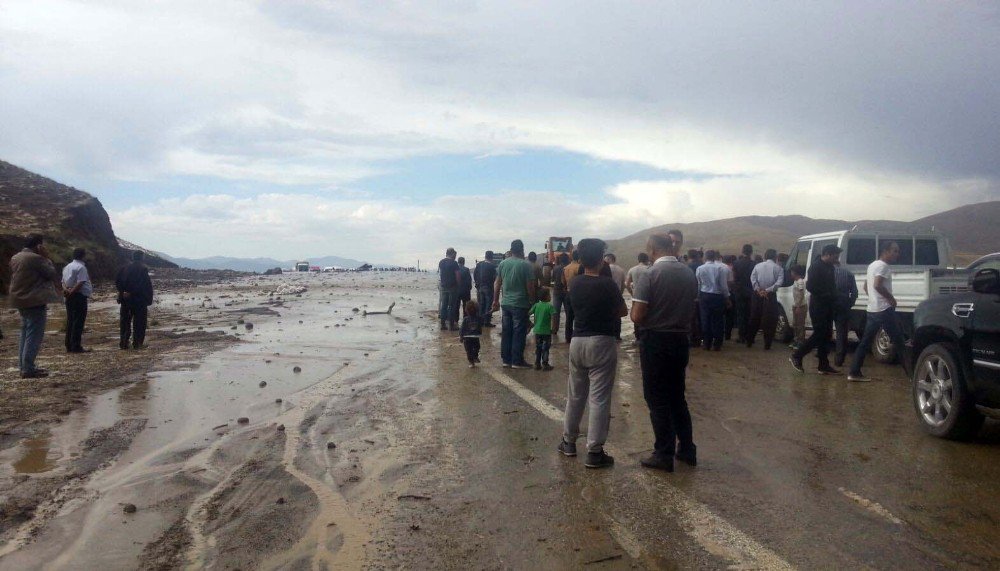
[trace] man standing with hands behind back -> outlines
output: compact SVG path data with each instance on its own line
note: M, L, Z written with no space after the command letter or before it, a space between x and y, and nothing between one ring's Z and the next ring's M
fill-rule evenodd
M118 292L118 301L121 305L120 312L120 349L128 349L130 336L132 340L132 349L139 349L143 347L148 317L148 308L153 302L153 290L148 269L142 262L144 256L142 251L136 250L133 254L131 263L123 267L118 273L116 279L116 288Z
M93 290L88 271L84 262L86 251L82 248L76 248L73 252L73 261L65 266L62 277L67 317L65 344L68 353L82 353L90 351L82 348L82 336L88 312L88 302Z
M698 284L693 272L676 257L683 243L683 234L678 230L672 230L667 234L653 234L646 245L654 264L638 276L634 289L631 317L638 327L639 342L644 396L648 406L655 437L654 452L640 462L643 467L673 472L675 457L692 466L697 464L691 417L685 398L685 376L689 358L689 336Z

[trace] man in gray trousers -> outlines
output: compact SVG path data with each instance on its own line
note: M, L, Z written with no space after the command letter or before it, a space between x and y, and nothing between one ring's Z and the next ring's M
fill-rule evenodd
M569 296L575 315L572 338L569 351L570 365L564 421L564 434L557 450L567 456L576 456L576 441L579 436L583 413L589 399L589 415L587 435L587 455L585 463L586 468L601 468L613 466L615 460L602 449L609 431L611 395L617 369L618 347L616 340L616 325L628 312L619 287L610 277L601 275L606 244L600 239L584 239L579 242L577 249L585 273L575 278Z

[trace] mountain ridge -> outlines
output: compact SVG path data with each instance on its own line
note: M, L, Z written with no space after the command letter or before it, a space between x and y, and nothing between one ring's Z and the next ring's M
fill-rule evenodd
M898 232L939 231L948 237L953 251L953 263L965 264L982 255L1000 251L1000 225L996 224L1000 217L1000 201L988 201L958 207L911 221L871 220L850 221L831 219L815 219L801 215L764 216L752 215L701 222L662 224L608 242L608 250L629 263L637 253L645 250L645 242L650 234L676 228L685 233L685 249L716 249L725 254L737 254L744 243L753 244L755 252L762 253L765 248L774 248L780 252L787 252L798 237L809 234L850 229L875 230Z

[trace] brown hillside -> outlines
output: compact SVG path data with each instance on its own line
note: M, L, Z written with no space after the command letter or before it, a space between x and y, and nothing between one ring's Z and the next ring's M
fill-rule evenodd
M979 256L1000 250L1000 228L995 222L1000 219L1000 201L984 203L964 206L910 222L879 220L853 221L814 219L803 216L749 216L704 222L661 225L609 242L609 249L627 262L631 262L637 253L644 250L647 237L653 232L664 232L672 228L679 228L685 235L685 249L693 248L716 249L724 253L738 253L743 244L751 243L757 253L772 247L786 253L799 236L822 232L849 229L856 225L861 229L875 229L895 231L926 231L934 228L950 237L956 263L965 264Z
M107 212L96 198L80 190L66 186L0 160L0 281L6 286L9 282L9 258L23 247L23 238L28 233L39 232L46 236L49 250L58 265L70 261L73 248L82 246L88 250L88 265L93 279L106 279L113 276L115 270L123 260L124 255L116 240Z

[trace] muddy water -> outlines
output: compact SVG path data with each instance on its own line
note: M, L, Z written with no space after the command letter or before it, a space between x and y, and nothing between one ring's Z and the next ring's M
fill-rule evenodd
M123 419L144 418L147 424L115 462L39 511L51 517L1 548L0 569L127 568L140 563L144 546L161 538L174 523L182 522L182 560L196 569L224 558L216 546L247 530L214 529L206 509L243 476L249 458L234 443L248 433L256 440L269 441L280 431L282 441L258 453L281 467L271 479L282 506L293 501L279 495L300 485L313 495L318 511L316 521L296 522L307 527L305 535L273 540L243 563L279 567L303 557L329 568L360 564L368 529L351 516L326 466L297 466L297 457L317 446L321 460L330 464L324 442L302 424L316 425L315 409L352 396L346 384L385 377L386 351L392 353L400 377L408 364L420 364L422 339L433 331L421 314L435 303L427 277L411 274L290 276L214 288L179 294L162 302L187 308L204 329L240 333L245 342L211 355L199 363L181 361L143 381L96 397L44 437L23 443L3 469L29 474L61 469L61 462L80 455L82 443L91 431L114 426ZM281 283L306 284L308 292L280 300L265 293ZM363 316L362 311L383 311L394 301L393 315ZM125 503L138 506L135 514L122 514ZM263 307L272 307L278 315L256 315Z

